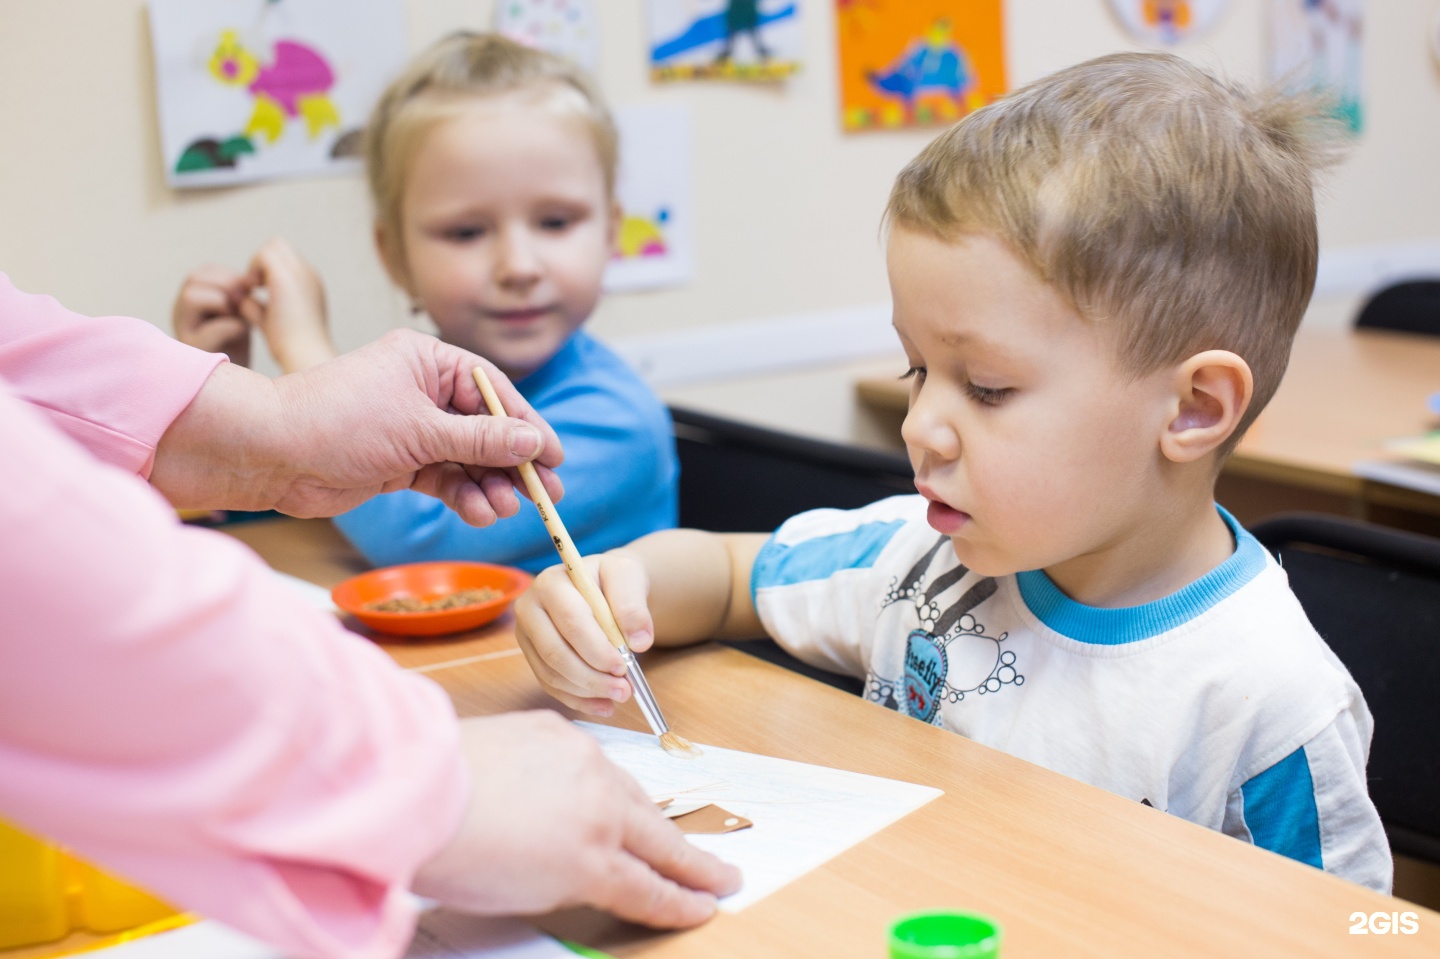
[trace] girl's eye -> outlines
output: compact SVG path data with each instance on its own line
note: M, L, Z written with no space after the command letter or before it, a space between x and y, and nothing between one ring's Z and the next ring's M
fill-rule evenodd
M1013 392L1013 388L992 388L984 387L971 383L967 383L965 389L970 398L984 405L993 406L999 405Z
M449 228L444 233L444 237L453 242L465 243L480 238L484 233L484 229L480 227L468 226Z
M541 220L541 228L546 231L551 232L560 232L565 230L574 223L574 217L556 216L554 217L548 217Z
M905 373L898 378L903 381L908 380L913 378L922 381L924 380L927 370L923 367L918 367L912 366L907 369Z

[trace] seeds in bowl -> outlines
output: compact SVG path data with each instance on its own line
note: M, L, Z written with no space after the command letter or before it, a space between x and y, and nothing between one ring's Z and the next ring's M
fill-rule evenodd
M378 612L405 613L443 611L492 601L500 598L505 594L502 590L486 587L462 590L427 599L416 597L399 597L367 604L365 608Z

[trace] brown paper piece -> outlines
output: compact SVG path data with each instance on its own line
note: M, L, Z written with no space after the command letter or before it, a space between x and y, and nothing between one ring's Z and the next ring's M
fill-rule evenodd
M705 834L719 834L732 832L751 827L753 824L751 820L736 815L714 804L708 804L696 810L673 817L672 821L676 823L684 833Z

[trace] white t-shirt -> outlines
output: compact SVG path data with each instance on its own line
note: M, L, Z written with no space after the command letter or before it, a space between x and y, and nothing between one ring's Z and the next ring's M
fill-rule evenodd
M1000 577L981 576L960 565L947 538L927 526L923 497L902 495L853 511L815 510L789 519L762 548L751 575L756 608L770 635L795 656L818 667L866 678L866 698L1035 763L1388 893L1393 876L1388 843L1366 787L1365 770L1373 724L1360 689L1308 621L1275 560L1222 509L1238 545L1228 561L1171 596L1141 606L1113 609L1086 606L1067 598L1041 570Z

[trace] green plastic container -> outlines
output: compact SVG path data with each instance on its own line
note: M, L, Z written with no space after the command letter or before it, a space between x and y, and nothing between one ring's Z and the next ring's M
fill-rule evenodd
M1001 933L999 925L991 918L978 914L948 911L926 911L903 916L892 924L889 936L889 959L995 959L999 956Z

